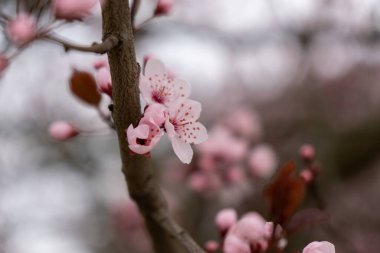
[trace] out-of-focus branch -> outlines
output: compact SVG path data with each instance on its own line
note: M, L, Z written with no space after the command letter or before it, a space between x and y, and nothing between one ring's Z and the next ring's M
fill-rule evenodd
M99 54L104 54L111 50L112 48L116 47L119 42L118 36L112 35L104 38L103 42L99 43L94 43L90 46L84 46L75 44L58 37L58 36L51 34L41 35L40 39L42 39L56 43L62 46L63 46L64 50L66 51L73 50L85 52L91 52Z
M156 253L205 253L194 241L169 215L168 207L163 195L154 178L149 162L148 158L140 155L131 155L127 144L125 130L130 124L137 125L141 116L141 112L138 85L140 69L136 61L133 32L128 0L107 0L102 12L103 16L103 35L105 39L111 34L117 35L120 40L119 44L108 52L109 63L112 77L113 97L113 116L119 142L120 153L122 161L122 170L125 176L131 197L135 200L144 216L150 234L153 240Z

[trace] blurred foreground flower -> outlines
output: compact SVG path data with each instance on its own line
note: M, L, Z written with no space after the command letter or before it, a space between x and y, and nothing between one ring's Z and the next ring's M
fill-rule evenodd
M33 40L37 33L37 22L34 16L24 13L20 13L12 20L10 20L6 28L7 35L12 42L17 46L19 47Z

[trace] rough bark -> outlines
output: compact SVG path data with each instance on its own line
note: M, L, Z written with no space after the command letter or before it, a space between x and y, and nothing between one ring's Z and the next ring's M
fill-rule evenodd
M145 218L146 223L157 253L178 253L182 252L195 253L204 252L183 229L179 227L176 223L169 215L166 202L153 176L148 158L140 155L130 155L126 138L125 130L130 124L137 125L141 115L138 85L139 73L140 69L136 61L132 26L128 0L107 0L102 12L103 16L103 40L107 40L108 36L118 36L119 44L108 52L108 55L112 78L113 92L113 117L118 137L122 164L122 170L126 179L130 195L136 202Z

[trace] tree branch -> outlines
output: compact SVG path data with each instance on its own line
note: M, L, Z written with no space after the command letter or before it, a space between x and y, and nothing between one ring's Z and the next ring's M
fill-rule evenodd
M102 43L94 43L90 46L85 46L74 44L70 42L56 36L57 35L49 34L45 34L47 35L43 35L39 38L42 39L47 40L58 44L62 46L63 46L65 51L73 50L85 52L91 52L99 54L104 54L111 50L112 48L116 47L119 42L119 40L117 36L113 35L111 35L105 38Z
M120 40L119 44L108 52L109 61L112 78L114 107L113 105L113 116L119 142L120 153L122 162L122 170L126 179L130 195L136 202L145 218L148 229L153 240L156 253L205 253L181 227L170 217L166 201L154 178L149 162L148 158L141 155L130 155L125 130L130 124L137 125L141 116L141 112L138 85L139 75L139 67L136 61L134 45L133 30L130 13L128 0L107 0L102 12L103 16L103 37L106 38L111 34L117 35Z

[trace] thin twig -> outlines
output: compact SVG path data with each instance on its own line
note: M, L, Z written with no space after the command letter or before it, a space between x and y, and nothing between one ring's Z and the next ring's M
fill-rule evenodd
M40 36L40 40L41 39L53 42L63 46L63 47L65 51L74 50L84 52L91 52L99 54L104 54L106 53L113 48L118 45L119 41L118 37L117 37L113 35L108 36L103 42L99 43L94 43L90 46L86 46L75 44L59 37L56 35L51 34L48 34Z

